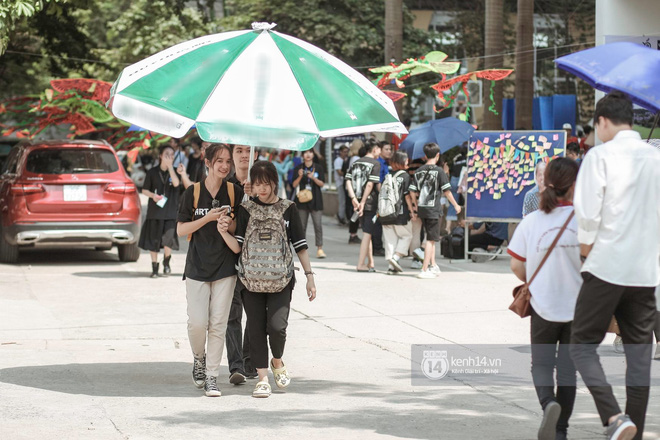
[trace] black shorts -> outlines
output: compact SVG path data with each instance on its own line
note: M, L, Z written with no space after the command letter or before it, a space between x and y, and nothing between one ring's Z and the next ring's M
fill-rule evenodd
M421 218L423 226L426 236L427 241L439 242L440 238L440 225L439 218Z
M374 219L376 216L376 211L363 211L363 215L360 219L362 230L364 233L373 234L375 230L375 224Z

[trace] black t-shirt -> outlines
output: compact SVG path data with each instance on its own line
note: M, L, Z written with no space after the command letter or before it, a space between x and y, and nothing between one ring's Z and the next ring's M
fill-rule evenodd
M411 179L410 175L406 172L401 172L392 170L389 174L392 174L393 178L397 180L401 191L400 196L402 205L402 209L401 213L394 224L399 225L406 225L410 220L410 212L406 203L405 196L409 194L409 190ZM399 173L396 177L394 176Z
M323 210L323 201L321 189L313 180L307 177L307 172L313 172L316 178L324 182L325 182L325 174L323 168L315 164L308 168L303 162L294 168L294 181L297 179L299 170L303 168L303 176L299 183L299 190L310 189L313 195L312 200L306 203L300 203L296 197L295 202L299 209L305 209L315 211Z
M153 199L148 200L147 214L146 219L168 219L172 220L177 218L177 211L179 203L179 196L183 187L180 180L180 186L174 187L172 181L169 171L162 171L158 165L147 171L143 186L143 189L167 197L167 201L163 207L159 207Z
M294 252L297 253L308 248L307 242L298 210L295 202L284 212L283 216L286 228L287 236L294 249ZM245 235L250 216L247 210L241 205L238 210L236 218L236 223L235 237L238 242L242 246L245 239ZM264 206L268 206L268 204L262 202L256 197L253 201L258 204Z
M217 222L212 221L206 224L192 234L186 259L184 277L203 282L210 282L225 278L236 274L236 266L238 255L233 252L227 245L217 229ZM194 184L187 188L183 196L177 219L178 222L188 222L204 217L212 207L214 197L208 191L204 182L202 181L197 209L193 209L194 195ZM219 200L219 206L230 205L230 201L227 189L227 185L224 181L214 198ZM231 211L236 213L243 197L243 190L234 184L234 203Z
M359 201L362 201L362 196L368 182L372 182L374 186L365 204L365 211L376 211L378 200L378 191L377 186L380 182L380 173L381 165L378 160L366 156L356 161L350 168L345 178L346 181L351 181L355 195Z
M443 192L452 189L449 180L443 169L435 165L426 164L420 167L416 172L410 186L410 191L418 193L418 213L420 218L439 218L442 214L442 206L440 202Z

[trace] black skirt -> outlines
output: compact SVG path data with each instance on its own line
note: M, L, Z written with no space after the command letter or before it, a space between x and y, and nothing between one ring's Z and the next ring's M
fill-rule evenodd
M163 219L146 219L143 225L140 236L138 245L141 249L153 252L159 252L163 247L168 247L174 250L179 250L179 244L178 237L176 233L176 220L172 219L165 220Z

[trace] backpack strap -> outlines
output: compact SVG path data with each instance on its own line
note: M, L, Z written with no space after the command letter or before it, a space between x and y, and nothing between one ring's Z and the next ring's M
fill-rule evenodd
M199 199L201 190L201 184L200 182L196 182L193 186L193 216L191 221L195 221L195 212L198 206ZM188 234L187 239L187 241L190 241L192 237L192 234Z
M227 182L227 190L230 202L230 205L232 209L232 213L234 210L235 194L235 190L234 185L232 182Z

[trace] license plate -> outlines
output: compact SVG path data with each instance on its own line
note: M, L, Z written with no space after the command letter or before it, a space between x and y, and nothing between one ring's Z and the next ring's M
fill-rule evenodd
M63 190L63 201L87 201L87 189L86 185L64 185Z

